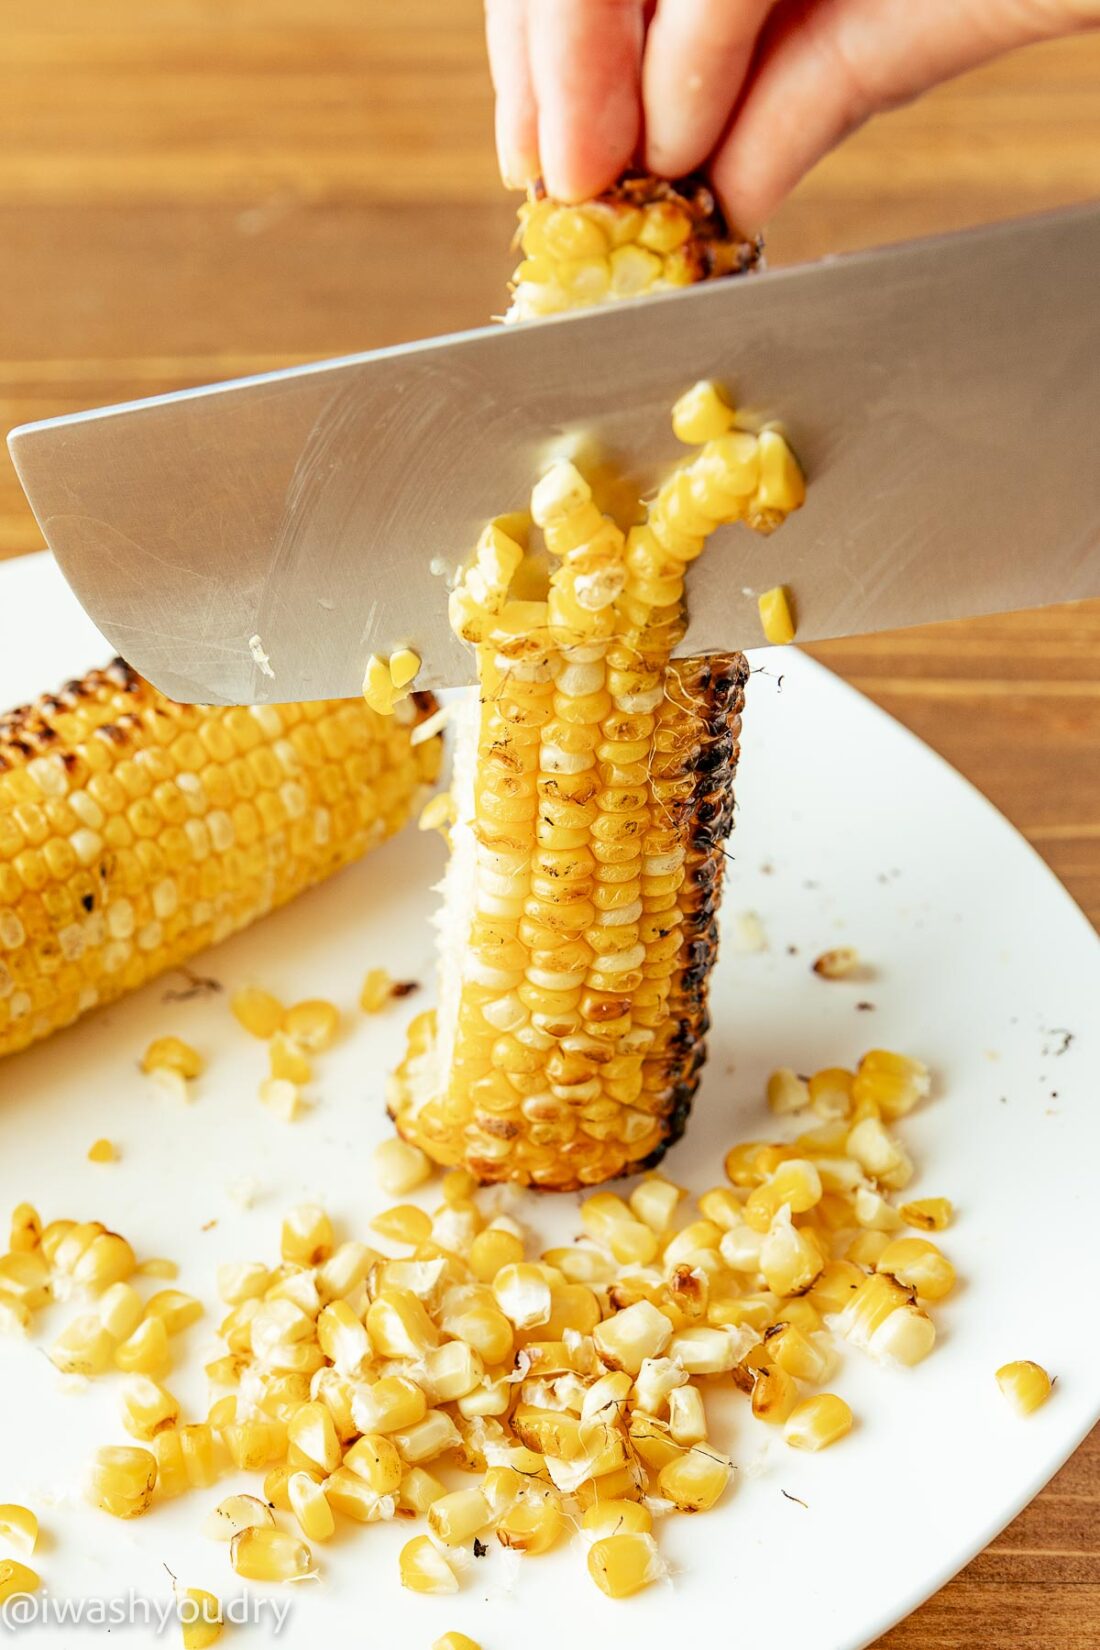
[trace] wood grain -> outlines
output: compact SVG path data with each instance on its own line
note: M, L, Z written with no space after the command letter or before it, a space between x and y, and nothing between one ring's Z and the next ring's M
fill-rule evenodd
M480 323L501 304L513 210L496 179L478 0L96 0L0 0L0 425L211 379ZM1100 603L822 645L812 651L947 756L1023 830L1095 921L1100 912ZM1100 37L1058 43L1009 58L873 123L815 172L777 217L768 244L778 263L1060 205L1100 193ZM1095 1650L1100 1619L1100 1436L1094 1435L1024 1514L934 1599L878 1643L881 1650ZM0 461L0 558L39 547L41 540L6 460Z

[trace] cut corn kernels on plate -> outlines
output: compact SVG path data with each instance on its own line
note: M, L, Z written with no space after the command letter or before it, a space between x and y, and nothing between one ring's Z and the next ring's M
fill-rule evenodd
M844 1650L871 1639L986 1540L1064 1456L1095 1414L1095 1376L1077 1286L1050 1274L1045 1251L1077 1252L1098 1145L1095 1057L1083 1036L1052 1065L1044 1027L1084 1028L1099 985L1094 943L1077 914L1006 826L921 746L797 654L778 693L766 675L749 682L734 905L757 911L771 944L764 952L725 951L712 978L710 1056L688 1138L662 1164L663 1183L626 1181L603 1190L626 1206L609 1263L600 1244L611 1204L583 1217L576 1199L484 1191L438 1173L391 1192L375 1182L373 1149L391 1134L383 1115L383 1073L400 1054L408 1018L432 999L364 1015L357 1005L367 971L431 980L427 925L445 850L433 834L407 832L364 865L204 957L196 972L224 989L193 992L175 975L0 1068L0 1153L8 1201L122 1234L101 1251L108 1274L138 1265L97 1298L73 1279L68 1298L30 1311L30 1338L0 1341L8 1399L0 1418L5 1500L35 1510L49 1537L30 1561L52 1594L171 1593L161 1563L226 1606L246 1583L232 1572L230 1544L203 1533L213 1509L235 1494L270 1498L282 1543L251 1538L237 1555L256 1574L275 1556L299 1573L308 1558L322 1582L247 1583L260 1596L293 1604L282 1642L303 1649L357 1632L367 1598L380 1641L413 1650L460 1632L475 1643L559 1650L563 1611L650 1650L735 1597L740 1629L766 1640L781 1587L793 1639ZM101 1312L126 1341L140 1328L133 1311L169 1288L203 1302L204 1319L163 1335L167 1367L151 1375L195 1428L234 1386L233 1358L214 1333L231 1312L243 1337L259 1293L277 1290L260 1325L278 1362L272 1403L310 1402L309 1340L287 1340L312 1301L280 1268L311 1261L341 1299L355 1291L365 1248L388 1256L395 1291L440 1289L407 1241L425 1229L403 1215L379 1232L371 1220L405 1204L421 1210L441 1246L476 1262L488 1299L449 1303L485 1347L484 1375L499 1377L501 1348L525 1340L525 1432L555 1441L554 1472L568 1485L581 1450L601 1442L609 1504L635 1493L601 1417L622 1398L611 1377L575 1429L545 1415L590 1291L651 1262L674 1230L680 1311L694 1311L709 1248L742 1258L768 1236L734 1217L754 1189L723 1177L725 1153L740 1142L800 1141L793 1171L774 1152L762 1160L767 1205L778 1192L811 1205L793 1221L826 1226L851 1174L845 1147L867 1084L877 1093L886 1140L869 1130L855 1144L889 1175L893 1140L915 1165L909 1184L873 1194L896 1209L938 1199L925 1221L885 1230L880 1203L863 1202L885 1301L913 1281L942 1292L945 1256L963 1285L915 1306L936 1326L936 1346L917 1368L886 1367L818 1327L843 1313L850 1274L839 1261L790 1302L771 1368L793 1367L797 1401L832 1392L849 1405L857 1424L817 1453L785 1442L792 1393L760 1387L761 1418L729 1370L668 1386L667 1345L643 1376L661 1416L631 1439L683 1502L707 1502L725 1472L697 1446L734 1464L715 1506L606 1527L562 1531L496 1467L486 1481L491 1523L470 1535L483 1476L432 1452L450 1434L431 1414L492 1423L519 1397L505 1379L450 1397L478 1374L474 1361L422 1354L438 1391L418 1414L359 1406L364 1432L429 1452L401 1481L391 1519L383 1516L386 1451L373 1444L320 1489L336 1523L332 1541L317 1492L328 1430L302 1427L288 1473L285 1420L230 1434L249 1470L226 1469L202 1431L130 1438L118 1415L131 1375L93 1374L76 1399L40 1356L75 1319ZM237 1023L229 999L262 988L284 1005L329 1001L340 1010L340 1036L311 1056L310 1108L290 1130L256 1100L271 1048ZM159 1463L152 1508L123 1524L75 1499L81 1467L100 1446L149 1451ZM723 1302L724 1337L676 1329L686 1362L715 1368L744 1343L750 1376L769 1302ZM152 1090L137 1065L152 1039L170 1035L201 1052L206 1066L186 1109ZM434 1521L464 1543L437 1547L457 1585L438 1599L401 1588L401 1549L430 1532L429 1507L459 1492ZM9 702L89 651L81 620L47 638L57 660L0 651L0 697ZM851 986L817 980L808 964L824 951L853 945L874 963L873 1014L855 1014ZM996 1372L1023 1354L1059 1378L1047 1403L1021 1420L997 1389ZM579 1275L548 1320L536 1278L513 1271L546 1251ZM52 590L48 569L0 569L0 611L34 612L30 585ZM904 1095L873 1049L921 1056L934 1076L930 1095ZM778 1114L767 1105L768 1078L782 1067L807 1080L808 1103ZM612 1536L650 1537L668 1576L650 1568L647 1539L597 1554L597 1568L628 1597L608 1597L589 1572L589 1554ZM860 825L815 809L812 832L794 817L826 789L856 798ZM349 1375L363 1347L339 1312L325 1334ZM84 1160L89 1141L107 1133L127 1146L109 1172ZM158 1255L181 1263L178 1280L144 1276L140 1263ZM813 1265L802 1246L783 1238L770 1265ZM142 1424L156 1425L162 1400L142 1382ZM407 1303L386 1332L424 1332ZM852 1542L864 1556L864 1585L849 1587ZM335 1432L343 1450L361 1429L353 1413ZM40 1285L24 1265L12 1274L37 1302ZM322 1385L338 1416L340 1385Z

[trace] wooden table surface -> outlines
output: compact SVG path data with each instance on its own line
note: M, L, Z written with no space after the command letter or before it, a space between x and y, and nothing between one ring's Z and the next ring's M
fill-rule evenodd
M223 376L482 323L500 304L514 209L497 184L478 0L0 0L0 426ZM1095 921L1100 908L1100 602L1075 607L831 644L812 651L927 740L975 782L1028 837ZM820 168L779 214L768 240L775 263L1059 205L1100 194L1100 37L1020 53L873 124ZM1095 1433L1032 1506L938 1596L880 1641L878 1650L1093 1650L1100 1639L1100 1437ZM40 538L6 460L0 460L0 558L39 548Z

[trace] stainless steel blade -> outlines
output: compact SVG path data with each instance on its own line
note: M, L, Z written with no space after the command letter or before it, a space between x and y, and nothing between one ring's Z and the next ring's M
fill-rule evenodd
M525 505L533 481L553 456L566 453L649 486L681 453L668 431L671 401L697 378L719 378L745 400L752 420L783 419L811 480L807 506L772 538L759 540L741 526L722 530L691 574L687 653L760 642L755 594L779 582L794 590L802 640L1100 595L1100 205L1086 207L516 327L496 327L21 427L8 437L13 458L45 536L85 608L116 648L166 692L183 701L258 702L356 694L367 655L409 644L425 661L418 682L430 687L468 680L471 661L447 628L444 574L462 564L487 518Z

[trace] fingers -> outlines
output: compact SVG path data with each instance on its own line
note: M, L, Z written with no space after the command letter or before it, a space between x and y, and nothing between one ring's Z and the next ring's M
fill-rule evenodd
M855 0L796 0L775 13L763 33L760 51L730 131L715 157L711 174L730 219L745 233L759 228L800 178L830 149L873 114L896 105L1005 50L1082 26L1081 8L1096 10L1095 0L1011 0L998 4L983 0Z
M505 187L520 188L539 173L536 108L528 61L526 0L485 0L486 34L491 78L495 94L495 128L498 163Z
M527 0L528 52L538 116L538 148L543 179L550 194L566 201L584 200L609 187L635 154L640 137L640 82L644 16L643 0Z
M680 176L700 166L714 149L740 93L762 23L771 8L772 0L659 0L646 42L643 72L643 99L645 114L645 160L648 168L662 176Z

